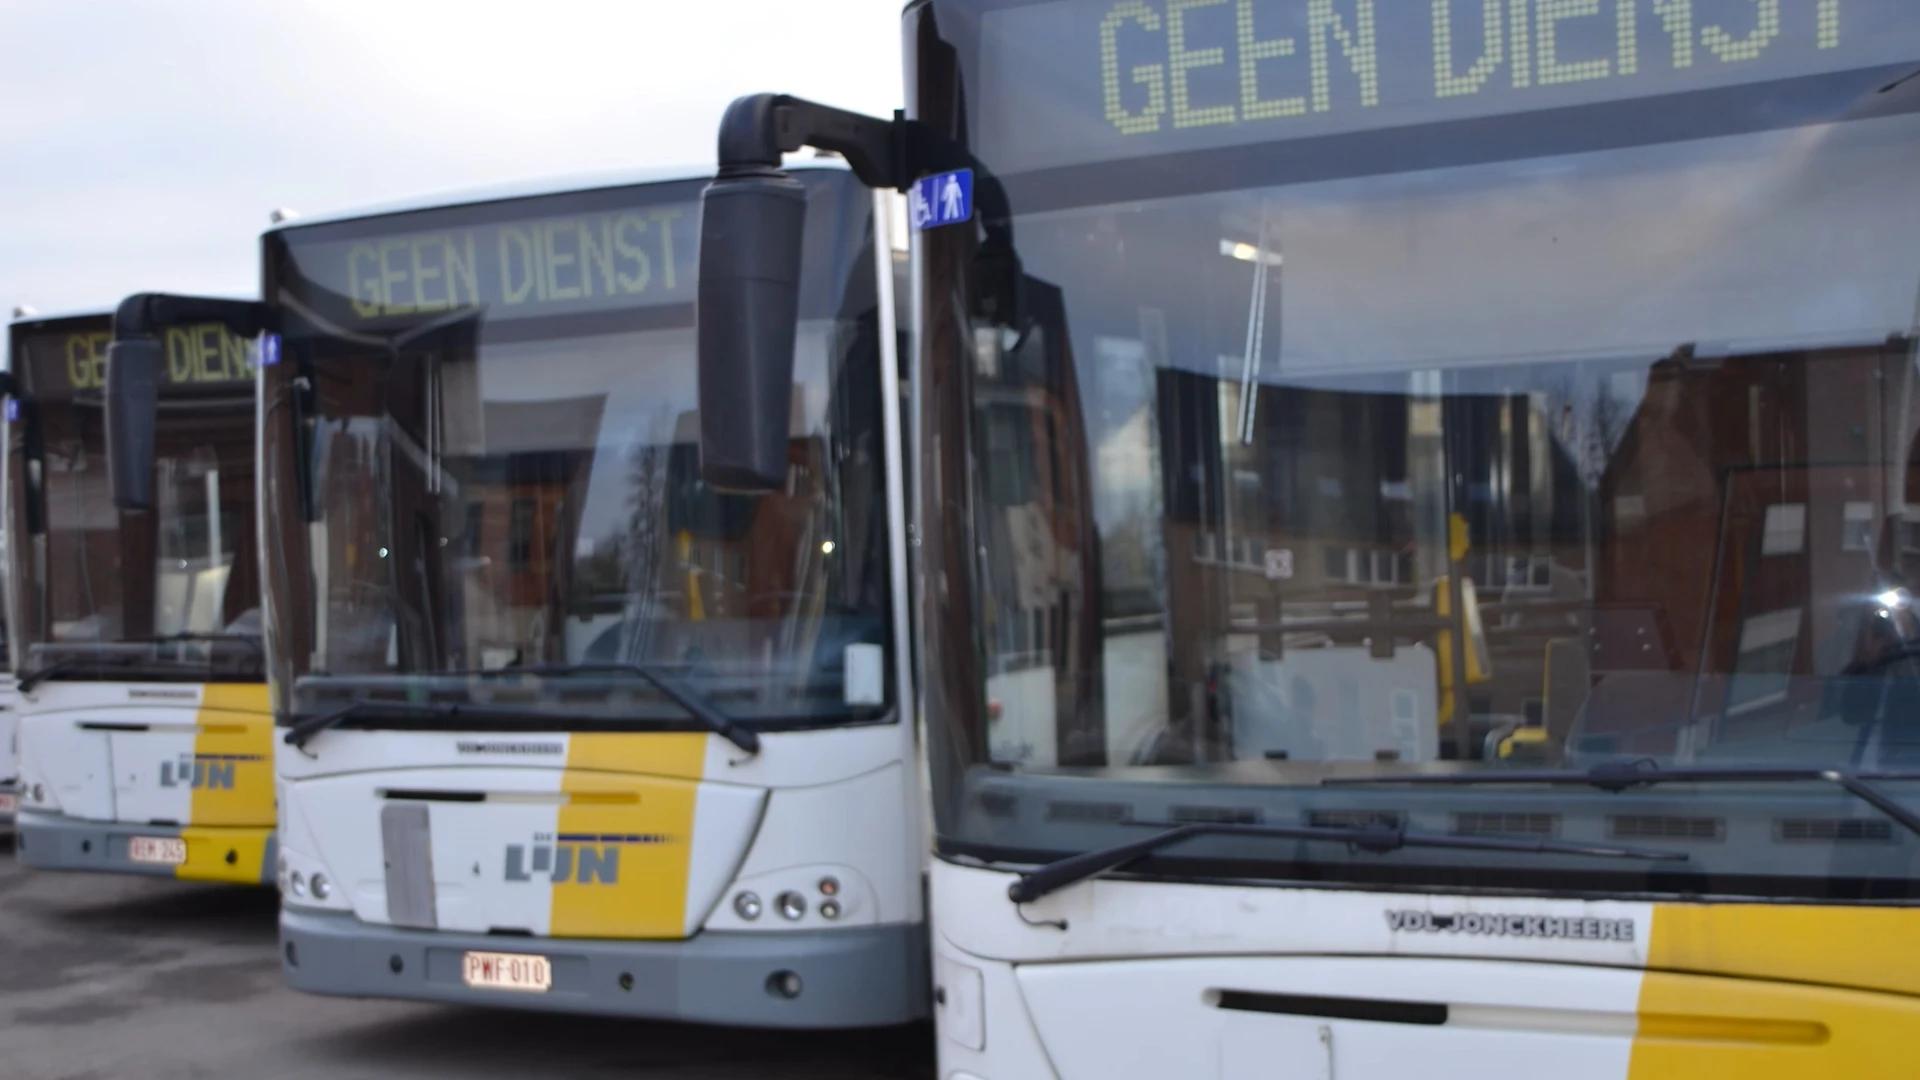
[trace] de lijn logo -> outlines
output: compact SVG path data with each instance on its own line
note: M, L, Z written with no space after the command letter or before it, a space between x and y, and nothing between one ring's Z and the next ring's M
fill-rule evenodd
M509 882L527 882L539 875L554 883L599 884L618 884L621 852L623 847L667 843L669 837L655 834L536 834L531 845L511 844L506 847L504 879Z
M237 763L263 760L259 755L183 754L175 761L160 762L159 786L163 788L183 788L214 790L234 790Z

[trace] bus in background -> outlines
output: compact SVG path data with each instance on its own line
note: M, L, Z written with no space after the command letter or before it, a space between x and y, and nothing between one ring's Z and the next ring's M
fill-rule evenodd
M704 208L701 302L723 311L792 278L797 249L734 240L788 203L779 157L808 143L841 151L868 182L913 193L919 656L936 842L931 884L940 1076L954 1080L1160 1076L1521 1077L1554 1060L1564 1075L1599 1080L1719 1075L1907 1076L1920 1004L1920 639L1910 588L1920 570L1920 410L1915 407L1920 216L1902 181L1920 162L1920 16L1901 0L1481 3L1464 0L919 0L905 9L907 114L884 122L773 94L735 102ZM792 329L701 319L703 371L779 372ZM780 378L703 382L705 414L777 394ZM751 457L771 432L708 430L708 461Z
M108 465L107 358L116 316L105 314L17 321L11 327L13 394L7 405L6 482L10 620L17 656L21 808L16 829L21 860L42 869L123 872L253 884L271 882L274 817L270 714L266 707L254 512L254 388L252 343L215 322L155 322L133 299L118 315L161 355L150 511L121 512L112 498Z
M0 825L13 825L18 807L17 689L12 664L11 646L4 601L0 601ZM0 526L0 568L5 567L7 550L5 528ZM0 381L0 398L5 396L4 383Z
M263 344L260 504L265 516L267 640L279 740L283 967L289 985L311 992L764 1026L841 1027L903 1023L929 1011L922 894L926 837L900 635L905 594L890 247L870 189L825 162L796 174L809 223L796 311L803 341L774 444L786 481L774 497L735 497L700 482L693 307L699 195L710 173L517 189L286 225L264 237L264 294L275 331Z

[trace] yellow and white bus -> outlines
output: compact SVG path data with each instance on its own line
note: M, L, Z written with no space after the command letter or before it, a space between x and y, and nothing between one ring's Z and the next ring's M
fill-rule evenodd
M869 189L826 161L799 174L811 222L797 313L803 341L776 444L787 480L777 497L733 497L699 481L693 308L699 194L710 174L634 175L495 190L285 224L264 237L264 298L274 332L263 340L260 503L268 552L266 633L279 738L283 973L305 992L782 1027L846 1027L906 1022L929 1012L923 889L925 858L915 727L905 710L903 502L900 493L891 290L892 251Z
M930 881L942 1080L1147 1077L1910 1077L1920 1062L1920 632L1909 587L1920 570L1920 214L1906 180L1920 164L1920 8L1890 0L919 0L904 12L908 109L898 122L856 117L775 95L735 103L705 209L702 302L741 303L795 277L790 264L732 239L744 222L781 215L780 154L810 142L845 152L867 180L914 193L917 636L937 850ZM778 372L792 336L702 321L702 361L714 371ZM704 411L773 394L773 376L710 387ZM749 458L768 433L707 432L713 461Z
M115 317L107 313L16 320L10 334L12 394L7 403L5 485L10 617L18 682L19 857L41 869L119 872L255 884L272 882L274 811L271 738L259 625L258 547L253 504L254 404L252 342L214 322L152 320L134 300L120 316L161 357L150 510L128 513L117 508L109 485L106 370Z

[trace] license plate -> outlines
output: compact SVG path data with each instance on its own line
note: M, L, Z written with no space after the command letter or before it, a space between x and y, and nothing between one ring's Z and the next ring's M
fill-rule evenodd
M134 837L129 840L129 857L133 862L169 865L181 865L187 861L187 848L184 839L174 838Z
M464 982L469 988L539 993L551 990L551 965L545 956L486 952L465 952L463 967Z
M18 799L15 794L7 793L0 793L0 813L13 813L17 811L18 803Z

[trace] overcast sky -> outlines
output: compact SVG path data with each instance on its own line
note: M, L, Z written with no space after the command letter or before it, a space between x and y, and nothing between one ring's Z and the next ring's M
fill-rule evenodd
M109 305L137 290L254 293L258 287L257 237L275 206L315 213L508 180L613 168L712 163L715 125L727 101L743 93L774 89L882 114L900 103L898 0L0 0L0 311L28 303L43 313Z

